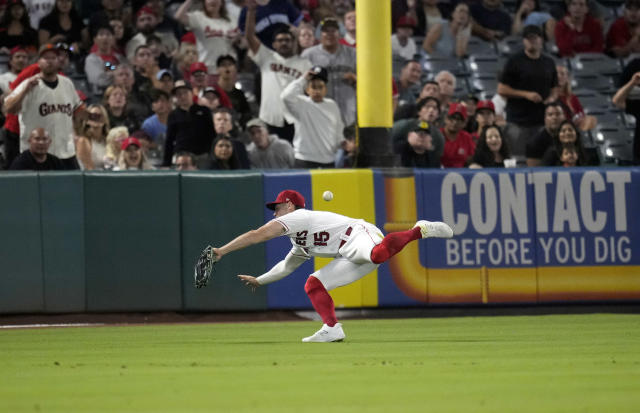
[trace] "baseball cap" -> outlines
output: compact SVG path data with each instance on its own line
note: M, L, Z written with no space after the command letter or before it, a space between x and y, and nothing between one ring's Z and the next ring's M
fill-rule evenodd
M267 209L275 210L275 206L278 204L285 203L291 201L294 206L305 208L305 201L303 196L298 192L294 190L282 190L278 195L275 201L266 204Z
M483 100L479 101L476 107L476 112L477 112L484 109L489 110L494 113L495 113L495 107L492 101L490 100Z
M201 71L205 73L209 73L207 67L204 63L200 62L195 62L190 65L189 69L189 73L192 74L197 73L195 72Z
M418 122L411 130L411 132L418 132L429 133L430 135L430 127L428 123L424 121L420 121L422 122Z
M155 14L153 10L149 7L148 6L144 6L140 8L136 14L136 18L138 18L143 15L145 14L149 14L150 15L155 16Z
M465 106L461 104L457 103L451 103L449 107L448 116L452 116L456 114L460 114L465 121L467 118L467 111Z
M42 56L42 54L47 53L45 52L52 51L56 53L56 55L59 51L59 50L54 44L50 43L45 43L47 44L43 44L39 49L38 56Z
M231 55L227 54L226 55L222 55L217 58L216 63L216 67L220 67L224 62L228 61L232 63L232 64L236 64L237 62L235 58Z
M129 146L134 145L138 146L139 148L141 147L141 143L140 142L136 137L130 136L123 141L121 145L121 150L126 150Z
M540 27L536 25L529 25L525 26L522 32L522 38L526 38L533 35L538 36L542 38L543 37L543 33Z
M257 126L261 127L266 128L266 125L261 119L257 118L253 118L255 119L251 119L246 125L246 130L248 130L252 127L256 127Z
M192 32L187 32L181 37L180 41L181 43L185 43L196 44L196 38L194 33Z
M184 80L181 79L181 80L176 81L172 90L172 93L176 94L175 93L178 89L183 88L190 90L192 89L190 84L188 81Z
M328 81L328 73L326 69L320 66L313 66L311 70L311 80L316 79L320 79L324 81L326 84Z
M321 31L324 31L331 28L336 28L334 29L339 30L339 24L337 20L333 18L327 18L323 20L322 20L320 24Z
M158 71L156 76L157 80L161 80L164 75L168 75L173 79L174 77L170 70L166 69L162 69Z
M17 53L20 52L28 53L27 52L27 51L23 46L19 45L14 47L10 50L10 56L12 56Z
M396 27L404 27L415 28L417 25L415 19L410 16L402 16L397 20L396 25Z
M202 92L203 97L205 94L210 92L216 94L220 99L220 92L215 88L211 86L209 86L205 88L204 89Z

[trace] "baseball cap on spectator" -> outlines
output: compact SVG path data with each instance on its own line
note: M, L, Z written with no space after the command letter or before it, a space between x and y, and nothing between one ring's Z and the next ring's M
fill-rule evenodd
M161 80L163 77L163 76L167 75L171 77L172 80L174 77L170 70L166 69L162 69L158 71L156 75L157 80Z
M315 66L311 68L311 78L310 80L318 79L323 80L326 84L328 81L328 73L326 69L320 66Z
M49 51L52 51L56 53L57 54L59 49L53 44L51 43L47 43L40 46L38 54L38 56L42 56L45 53Z
M527 38L531 36L538 36L542 38L543 34L542 30L539 26L535 25L528 25L526 26L525 26L522 32L522 36L523 38Z
M266 125L262 120L258 118L253 118L255 119L251 119L246 125L246 130L248 130L252 127L262 127L266 129Z
M155 17L156 16L154 12L151 8L147 6L144 6L140 8L136 14L136 18L138 18L143 15L146 14L147 14L151 15Z
M14 47L10 50L10 56L12 56L17 53L20 52L28 53L27 52L27 51L23 46L19 45ZM0 4L2 4L2 1L0 0Z
M220 67L223 63L223 62L228 61L232 63L232 64L236 64L236 59L232 56L228 54L224 55L222 55L218 57L216 63L216 67Z
M476 112L478 112L482 110L489 110L494 113L495 113L495 107L492 101L490 100L483 100L479 101L476 107Z
M478 103L479 99L478 98L475 94L470 93L466 95L465 95L463 99L465 101L471 101L469 100L476 102L474 103Z
M421 121L411 129L411 132L420 132L430 134L430 127L428 123L424 121Z
M202 92L202 96L204 96L208 93L214 93L219 99L220 97L220 92L215 88L211 86L209 86L205 88L204 89Z
M322 20L320 24L321 31L324 31L333 28L337 30L339 30L339 24L337 20L333 18L327 18L323 20Z
M451 103L449 107L448 116L453 116L457 114L459 114L465 121L467 118L467 111L465 106L459 103Z
M204 63L200 62L195 62L190 65L189 69L189 73L193 75L195 73L201 71L205 73L209 73L207 67Z
M397 28L404 27L411 28L415 28L417 25L415 19L410 16L402 16L397 20L396 25Z
M130 136L124 140L123 141L121 145L121 150L126 150L129 146L134 145L135 145L139 148L143 147L142 146L140 142L136 137Z
M266 204L266 207L272 210L275 210L276 205L290 201L292 202L294 206L305 208L305 200L303 196L298 192L294 190L282 190L278 195L275 201Z
M192 90L190 83L188 81L184 80L180 79L182 80L177 80L174 84L174 86L172 90L172 93L175 94L178 89L184 88L190 90Z
M187 43L196 44L196 38L194 33L192 32L187 32L181 37L180 42L183 43Z

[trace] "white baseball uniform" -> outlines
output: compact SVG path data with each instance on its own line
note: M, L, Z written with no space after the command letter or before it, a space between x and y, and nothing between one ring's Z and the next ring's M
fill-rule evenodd
M300 209L274 219L285 228L285 235L289 236L293 245L289 254L306 259L314 256L335 258L332 262L311 275L319 279L325 288L329 290L354 282L371 272L380 265L372 262L370 257L373 247L381 242L383 238L382 232L376 226L361 219L356 219L330 212Z
M287 111L280 97L281 93L288 84L304 75L312 66L309 60L296 55L286 58L260 43L258 51L254 54L249 50L249 55L260 68L262 77L261 84L261 101L259 114L259 118L270 125L280 127L284 126L285 119L290 123L294 123Z
M41 78L37 85L27 93L22 102L19 118L21 135L20 140L20 152L29 148L28 138L33 129L41 127L48 131L52 141L49 152L62 159L70 158L75 156L73 117L74 112L83 105L71 80L63 76L58 76L58 83L55 88L48 87ZM25 79L12 93L20 93L28 86L29 81Z

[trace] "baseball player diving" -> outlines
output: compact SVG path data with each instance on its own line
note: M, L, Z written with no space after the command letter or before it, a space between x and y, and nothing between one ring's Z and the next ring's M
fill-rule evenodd
M423 238L451 238L454 231L445 223L419 220L411 230L390 233L384 236L376 226L361 219L356 219L330 212L306 210L304 197L298 192L293 190L285 190L279 193L275 201L266 204L267 208L274 210L274 219L257 229L246 232L220 248L212 248L218 259L231 252L284 235L289 237L293 246L285 258L264 274L257 277L246 275L237 275L251 289L280 280L290 274L304 262L314 256L335 258L328 264L309 276L305 285L305 290L315 310L321 317L324 323L321 329L311 336L303 338L302 342L330 342L341 341L346 337L341 324L337 320L333 301L328 291L357 281L399 252L410 242Z

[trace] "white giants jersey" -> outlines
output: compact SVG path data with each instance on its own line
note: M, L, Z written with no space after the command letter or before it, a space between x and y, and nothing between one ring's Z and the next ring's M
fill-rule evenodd
M348 228L358 223L364 223L363 220L355 219L335 213L323 211L315 211L304 209L299 209L273 220L275 220L285 227L285 235L289 236L294 247L298 247L304 251L307 255L323 257L336 257L342 241Z
M73 114L80 107L82 103L71 80L63 76L58 76L58 85L54 88L48 87L41 78L38 83L23 99L19 115L20 129L20 152L29 148L28 138L33 129L41 127L47 130L52 140L50 148L48 152L62 159L69 158L75 156L73 121ZM12 93L20 93L30 83L26 79Z
M260 105L259 118L271 125L280 127L284 126L285 117L289 123L294 123L288 114L280 97L282 92L288 84L304 75L312 66L310 61L297 55L286 58L265 46L261 44L255 56L250 50L249 55L260 68L262 77L261 84L261 101Z

